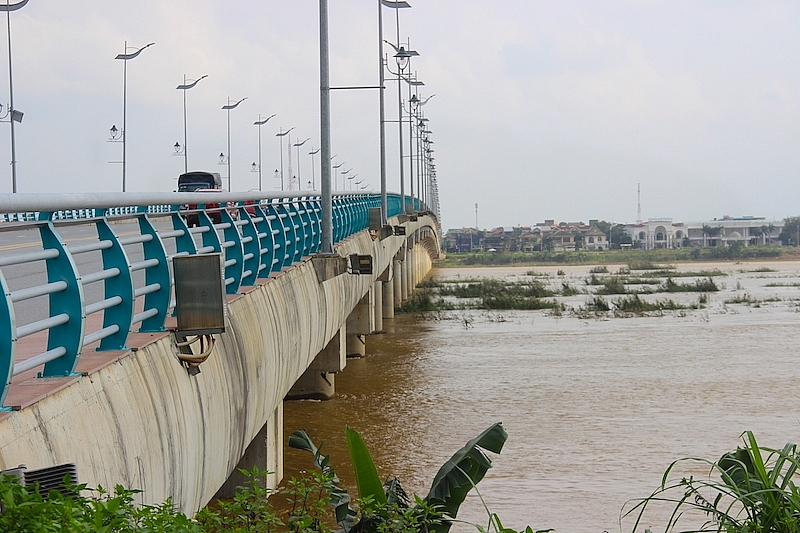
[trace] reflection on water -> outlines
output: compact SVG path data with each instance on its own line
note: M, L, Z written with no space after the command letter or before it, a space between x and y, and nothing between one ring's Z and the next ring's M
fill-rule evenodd
M556 528L559 532L598 532L619 530L619 510L628 499L649 495L672 460L690 455L714 459L737 446L742 430L754 430L762 445L777 447L797 439L800 398L800 372L793 353L800 340L797 311L800 292L800 263L769 263L770 272L756 271L761 264L702 265L701 269L720 268L729 274L714 279L723 290L711 294L708 308L647 317L588 319L549 316L545 311L456 311L444 317L401 316L385 323L386 333L368 337L368 357L349 361L345 372L336 376L337 398L327 402L286 402L285 430L306 429L332 456L339 475L352 487L343 430L346 424L362 432L383 477L398 476L406 489L424 495L439 465L467 441L495 421L502 421L509 434L508 443L479 487L488 505L510 527ZM445 269L433 272L440 278L502 277L523 279L531 268ZM584 289L589 267L561 267L562 277L553 269L535 268L539 278L560 285L565 280ZM466 501L459 518L485 523L485 513L478 498ZM287 449L287 476L311 466L306 455ZM562 299L570 306L580 306L588 298L585 294ZM724 303L746 293L752 305ZM683 270L698 270L697 265L686 265ZM697 294L681 296L696 301Z

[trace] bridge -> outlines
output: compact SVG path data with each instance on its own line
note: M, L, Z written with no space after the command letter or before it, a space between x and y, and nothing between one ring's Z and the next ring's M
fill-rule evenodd
M5 378L0 384L0 471L25 465L29 471L74 462L80 483L108 487L118 484L142 490L142 503L160 503L170 496L179 510L191 515L216 495L228 495L240 480L236 467L270 469L273 487L282 477L282 404L286 397L328 398L334 393L335 374L345 369L347 355L364 354L365 336L380 330L439 255L439 229L436 210L415 199L389 194L386 201L387 224L380 221L381 195L369 194L336 194L332 196L333 254L320 254L323 205L319 193L272 194L228 193L212 193L143 193L50 195L0 194L0 374ZM191 338L176 328L174 264L179 257L219 254L227 313L223 332ZM188 227L186 214L196 214L196 226Z

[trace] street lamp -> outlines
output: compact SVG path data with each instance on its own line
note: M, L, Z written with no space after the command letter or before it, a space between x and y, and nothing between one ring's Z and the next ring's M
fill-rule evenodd
M344 165L345 162L342 162L337 165L333 165L332 168L335 170L337 170ZM333 189L335 189L336 185L336 174L334 171L333 179L334 177Z
M397 29L397 39L399 42L399 9L404 8L411 8L410 4L404 0L397 1L387 0L378 0L378 19L379 67L379 105L380 139L381 203L383 223L386 223L387 211L386 163L385 146L385 100L384 93L385 87L383 39L383 27L382 6L395 9ZM401 199L403 193L402 189L403 185L401 179Z
M188 172L187 133L187 115L186 92L194 87L203 79L208 75L204 75L197 79L193 80L187 80L185 73L183 77L184 80L183 84L177 86L175 89L183 91L183 109L184 141L182 149L177 141L175 145L175 155L183 155L184 161L184 173Z
M258 119L254 124L254 125L258 126L258 162L257 169L259 180L259 191L263 190L262 189L262 174L261 170L262 158L261 127L261 126L265 124L272 118L277 114L273 114L266 118L262 120L260 113ZM255 167L255 162L252 166Z
M297 142L292 146L298 148L297 153L297 161L298 165L297 172L298 186L298 190L300 189L301 179L301 175L300 150L299 148L303 146L310 138L307 138L301 142Z
M227 114L227 146L228 154L226 159L228 174L228 192L232 191L231 190L231 178L230 155L230 111L235 108L245 100L247 99L247 97L243 97L235 103L231 105L231 100L228 96L228 104L222 107L223 110L226 110Z
M10 23L10 12L20 9L26 5L29 0L22 0L14 4L9 4L9 0L6 0L6 5L0 7L0 11L6 11L7 15L8 47L9 88L9 99L8 111L10 127L11 141L12 190L13 194L17 192L16 163L15 138L15 122L22 123L23 113L14 108L13 89L12 62L11 30Z
M281 126L280 131L277 135L280 139L280 164L281 164L280 168L281 188L282 192L284 189L284 177L283 154L283 148L282 150L283 137L285 136L295 128L293 127L285 131L284 132Z
M116 56L114 60L122 60L124 65L123 70L123 123L121 133L121 137L123 149L122 166L122 191L126 192L126 138L127 134L126 123L127 93L127 62L135 58L145 49L156 43L149 43L141 48L135 49L134 52L128 53L127 40L124 43L124 52Z
M406 212L406 207L404 183L404 167L403 154L404 150L403 143L403 115L402 92L402 87L401 83L405 69L409 66L410 58L419 55L416 51L406 50L398 41L399 48L389 43L395 49L396 53L394 57L398 68L397 76L398 96L399 159L400 189L402 211ZM399 21L398 23L398 40L399 42Z
M349 169L341 172L342 178L342 190L346 190L345 181L344 181L346 176L354 169L351 168Z
M308 154L311 156L312 166L312 174L311 189L313 190L316 188L315 181L314 157L313 156L317 154L320 150L319 148L315 150L311 149L313 150Z

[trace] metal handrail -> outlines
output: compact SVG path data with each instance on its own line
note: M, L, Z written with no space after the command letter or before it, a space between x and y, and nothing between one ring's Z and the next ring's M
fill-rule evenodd
M41 367L39 377L73 376L84 346L99 342L98 350L124 350L130 331L151 332L162 331L174 303L170 263L173 257L209 253L223 253L226 291L231 295L300 261L321 249L321 199L318 193L302 192L295 194L250 192L246 193L138 193L0 194L0 234L38 229L39 240L18 253L1 252L0 259L0 372L0 410L7 410L4 401L12 376ZM333 198L334 244L368 227L369 208L380 207L380 194L365 193L338 194ZM11 287L2 267L25 265L46 275L47 281L37 286ZM22 361L15 361L15 351L18 339L44 331L48 333L41 353ZM46 297L47 317L18 325L14 305ZM67 245L63 235L75 227L95 229L87 239L82 229L80 243ZM103 298L89 303L84 288L103 281ZM387 218L402 212L399 195L389 195ZM116 234L119 221L138 224L137 233ZM100 267L92 272L83 272L92 253L100 257ZM102 325L94 331L87 331L90 316L102 313ZM197 218L197 227L189 228L185 216L188 212ZM85 260L78 269L78 256ZM415 200L410 205L424 207ZM180 208L192 205L192 211Z

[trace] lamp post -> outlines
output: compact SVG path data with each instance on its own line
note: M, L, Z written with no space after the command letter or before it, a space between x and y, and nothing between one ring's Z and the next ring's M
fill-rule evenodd
M262 161L262 154L261 131L261 126L265 124L272 118L277 114L273 114L266 118L262 120L260 113L258 119L254 124L254 125L258 126L258 163L257 167L259 183L259 191L262 191L262 173L261 169Z
M344 165L345 162L340 162L339 164L331 166L335 170L337 170ZM335 190L336 184L336 174L334 171L333 178L333 187Z
M418 53L407 50L401 45L394 56L398 69L397 77L398 93L398 119L399 161L400 189L402 212L407 212L404 185L405 181L404 177L403 144L403 115L402 92L401 82L404 70L407 68L411 57Z
M416 73L413 80L409 71L409 74L406 80L408 87L409 108L408 112L409 132L409 172L410 194L413 206L415 190L414 189L414 165L415 161L414 154L414 134L416 114L416 106L414 101L416 97L416 92L420 86L424 86L424 82L417 80ZM419 197L419 188L417 188L417 194ZM415 92L412 94L412 87Z
M415 93L411 98L410 101L412 109L416 112L419 121L418 125L417 148L419 157L421 145L420 144L421 135L420 135L425 128L425 123L429 120L421 116L421 108L432 98L437 95L433 94L421 101ZM418 185L417 192L422 200L422 178L421 173L422 169L418 165ZM414 85L422 85L421 82Z
M226 110L227 114L227 147L228 153L226 159L227 168L228 172L228 192L232 191L231 190L231 177L230 154L230 111L235 108L245 100L248 98L244 97L232 104L230 97L227 98L228 104L222 107L223 110Z
M175 150L176 155L182 154L184 159L184 173L188 172L187 129L187 115L186 92L194 87L203 79L208 75L204 75L197 79L193 80L187 80L185 73L183 77L184 81L183 84L177 86L176 89L183 91L183 115L184 137L184 143L182 149L176 141Z
M307 138L301 142L297 142L292 145L297 148L298 148L297 153L297 162L298 166L297 169L298 187L298 191L302 182L301 177L300 148L311 138Z
M283 151L282 147L283 141L283 137L285 136L294 129L294 127L290 128L284 132L281 126L280 131L277 135L280 139L280 166L281 190L284 191L284 176L283 155Z
M385 77L384 73L383 28L382 7L394 8L398 27L398 41L399 39L399 9L412 7L409 3L403 0L398 1L384 0L378 0L378 24L379 30L378 34L379 52L379 118L380 126L379 130L380 136L380 165L382 222L386 224L387 210L386 162L385 147L385 104L384 89Z
M5 6L0 6L0 11L6 11L7 15L8 49L9 89L9 100L8 113L10 126L11 144L12 187L12 193L17 193L16 163L15 134L15 122L22 122L23 113L14 108L13 90L12 59L11 33L10 20L10 12L20 9L26 5L29 0L23 0L15 4L11 4L6 0Z
M320 150L321 149L315 149L317 150L312 149L312 151L308 153L311 157L312 169L312 174L311 187L313 191L316 187L315 182L315 177L314 158L313 156L317 154Z
M127 99L127 62L135 58L145 49L156 43L150 43L128 54L127 40L124 43L124 53L116 55L115 60L123 60L123 123L121 133L121 137L123 149L122 166L122 191L126 192L126 140L127 134L126 121Z

